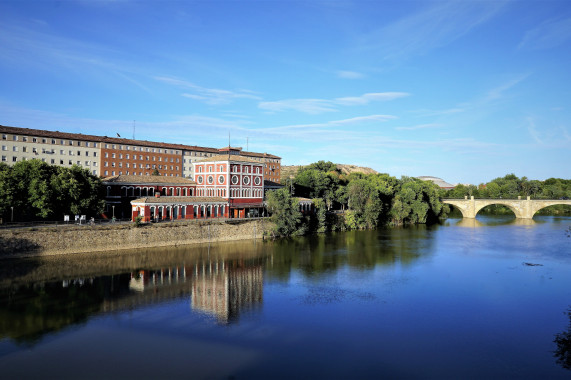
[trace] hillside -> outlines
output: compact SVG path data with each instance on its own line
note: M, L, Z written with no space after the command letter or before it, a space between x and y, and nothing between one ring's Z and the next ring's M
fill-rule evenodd
M354 165L336 164L341 173L347 175L352 173L359 172L366 174L375 174L378 172L368 167L361 167ZM290 166L281 166L281 180L282 180L291 176L295 176L299 170L306 166L296 165Z

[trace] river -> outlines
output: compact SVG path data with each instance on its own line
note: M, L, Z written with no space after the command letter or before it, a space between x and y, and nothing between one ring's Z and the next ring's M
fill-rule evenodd
M526 223L507 217L480 217L476 220L449 219L441 225L345 232L271 242L253 241L92 255L77 255L0 261L0 373L2 378L194 378L199 379L350 378L571 378L570 345L555 344L556 337L571 338L571 223L571 218L540 216Z

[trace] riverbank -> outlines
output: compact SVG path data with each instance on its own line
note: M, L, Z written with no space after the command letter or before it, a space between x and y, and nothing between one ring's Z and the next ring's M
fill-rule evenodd
M103 251L112 251L156 247L178 246L185 245L238 240L260 239L272 228L272 224L267 220L255 219L257 220L220 220L175 222L143 225L137 228L134 224L103 226L69 226L53 228L31 228L0 231L0 258L12 258L81 253L93 253Z

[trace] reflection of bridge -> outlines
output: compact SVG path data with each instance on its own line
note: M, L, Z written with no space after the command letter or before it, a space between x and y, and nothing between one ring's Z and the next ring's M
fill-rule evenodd
M526 219L532 219L536 212L543 208L555 205L571 205L571 200L531 200L529 196L525 199L517 198L519 199L475 199L472 195L469 200L466 196L465 199L442 199L443 203L452 205L460 210L464 218L475 218L478 212L483 208L490 205L503 205L511 209L517 218Z

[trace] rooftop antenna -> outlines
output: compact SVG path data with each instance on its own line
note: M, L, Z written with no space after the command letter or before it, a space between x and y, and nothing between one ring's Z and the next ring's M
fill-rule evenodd
M247 137L247 147L246 151L249 151L249 142L248 144L249 140L249 137Z
M229 136L229 143L228 147L230 148L231 147L230 138L230 130L228 134Z
M135 140L135 120L133 120L133 140Z

